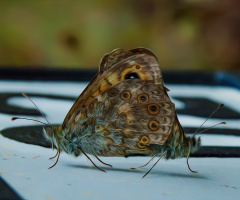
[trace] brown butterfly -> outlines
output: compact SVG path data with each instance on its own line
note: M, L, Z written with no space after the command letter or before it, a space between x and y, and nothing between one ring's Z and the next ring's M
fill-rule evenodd
M157 58L151 51L145 48L137 48L131 50L117 49L106 55L101 59L99 71L95 77L77 99L65 118L61 126L50 126L44 128L45 136L57 147L57 153L53 158L57 156L57 160L52 167L56 165L61 151L78 156L82 153L99 169L86 154L91 154L104 164L112 166L101 161L97 156L123 156L125 157L138 154L144 155L154 156L145 166L156 156L160 157L149 171L144 175L145 177L163 156L166 159L172 159L184 157L189 157L190 153L195 152L200 146L200 138L186 136L180 124L175 111L175 105L171 101L167 93L169 91L164 85L160 68ZM188 165L189 170L193 172Z

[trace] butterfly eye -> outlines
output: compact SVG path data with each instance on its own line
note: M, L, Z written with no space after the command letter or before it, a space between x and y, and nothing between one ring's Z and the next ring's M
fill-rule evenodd
M140 140L138 143L138 147L140 148L144 148L145 146Z
M157 121L153 120L154 121L150 121L149 126L150 129L154 131L158 129L159 127L159 125Z
M127 79L140 79L138 74L136 73L128 73L130 74L126 74L124 79L126 80Z
M149 143L149 138L147 136L143 136L141 139L141 142L145 145Z
M141 103L146 103L148 100L148 95L146 94L142 94L138 96L138 101Z
M148 107L148 111L152 114L157 114L159 111L159 106L156 104L149 104Z
M109 90L108 91L109 96L111 96L112 97L117 95L118 94L118 90L116 88L112 88Z
M121 97L123 100L127 100L130 99L131 95L129 91L125 91L121 93Z

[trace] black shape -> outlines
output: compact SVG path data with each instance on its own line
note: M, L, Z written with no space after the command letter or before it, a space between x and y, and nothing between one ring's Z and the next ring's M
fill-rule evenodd
M130 73L125 75L125 79L140 79L137 73Z
M23 143L36 145L44 147L51 148L51 144L44 138L43 133L43 127L45 126L26 126L24 127L17 127L9 128L5 129L0 132L3 136Z
M150 108L151 111L154 112L157 110L157 106L155 105L151 105Z
M0 176L0 200L20 200L23 198L20 198L20 196L5 182Z
M210 157L227 158L231 157L236 158L234 157L239 158L240 156L240 147L225 147L207 146L202 146L197 152L191 153L190 157ZM130 154L125 156L126 158L131 157L137 157L141 156L145 157L149 155L139 154Z
M33 67L25 68L19 68L8 66L10 67L1 67L0 70L0 79L5 80L32 80L36 81L36 80L57 81L73 81L82 82L86 81L88 82L94 77L97 72L97 70L82 70L70 69L72 70L60 68L58 69L44 69L43 65L38 67L40 68Z
M225 147L207 146L203 146L196 152L192 154L191 153L191 157L240 157L240 147Z
M145 102L146 101L146 97L142 95L141 97L140 97L142 102Z
M239 81L237 84L235 80L239 80L240 80L240 71L229 72L209 71L186 71L183 70L179 71L167 71L163 72L163 76L165 83L170 84L184 84L199 85L203 85L214 86L221 85L239 88Z
M152 128L156 128L157 126L157 125L154 121L152 124Z
M211 99L196 97L197 98L191 97L180 97L174 96L173 98L183 102L184 103L186 107L183 109L177 109L177 114L193 115L196 116L205 117L207 118L219 105L219 104L215 102L210 100ZM239 119L240 117L240 113L237 112L225 106L224 106L214 114L213 118L222 119Z
M213 128L209 130L208 129L207 133L204 134L210 134L224 135L239 136L240 136L240 130L238 129L225 129L223 128L219 129ZM199 128L197 127L192 127L184 128L183 126L183 129L186 134L191 133L191 134L195 133L195 131ZM205 129L200 129L202 130L206 129L204 128ZM201 133L203 134L205 133Z
M41 115L36 109L24 108L18 106L10 105L7 102L9 98L15 97L19 97L26 98L21 95L23 94L17 93L0 93L0 113L2 113L16 115L41 116ZM52 99L71 100L73 101L77 98L57 95L50 95L46 94L46 95L43 94L31 93L26 94L31 98L32 97L42 97ZM33 104L30 101L29 100L29 105Z

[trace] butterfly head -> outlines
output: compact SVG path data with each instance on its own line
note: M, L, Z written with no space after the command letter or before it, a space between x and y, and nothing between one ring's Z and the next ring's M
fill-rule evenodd
M57 141L59 141L61 138L62 129L61 126L53 126L49 127L44 127L43 130L45 138L56 145Z
M44 127L43 130L45 138L52 143L52 149L54 145L59 151L63 151L62 150L69 154L73 154L75 156L79 156L80 154L79 148L78 150L76 147L75 142L78 141L78 137L72 133L69 132L65 130L63 130L62 126L54 126L50 127Z

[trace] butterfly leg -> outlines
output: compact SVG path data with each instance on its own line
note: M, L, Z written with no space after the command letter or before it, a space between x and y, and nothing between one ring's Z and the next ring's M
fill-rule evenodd
M50 159L52 159L55 158L58 154L58 150L56 154L56 155L52 157L48 158Z
M166 150L160 157L157 161L151 168L146 174L145 172L145 175L141 178L144 178L155 166L160 160L167 152Z
M48 159L52 159L55 158L58 154L58 150L57 151L56 155ZM59 149L59 142L58 140L57 146L58 148L57 149ZM52 149L54 149L53 144L52 142Z
M193 171L190 167L188 162L189 156L188 154L187 159L187 165L189 170L193 173L199 173L197 171Z
M129 168L134 170L135 170L135 169L144 167L148 165L156 156L158 154L156 154L144 165L140 166L136 168Z
M57 152L57 159L55 163L54 162L54 166L53 164L52 166L47 169L49 169L53 168L57 163L59 159L60 153L60 149L58 149Z
M95 164L85 153L78 145L77 147L89 160L95 167L101 171L105 172L107 171L103 170L97 166Z
M100 162L105 165L112 167L112 165L105 163L96 156L95 156L99 162Z
M54 145L52 141L52 150L54 150Z
M191 150L191 145L189 141L189 150L187 158L187 165L189 170L193 173L199 173L197 171L193 171L190 167L188 162Z

